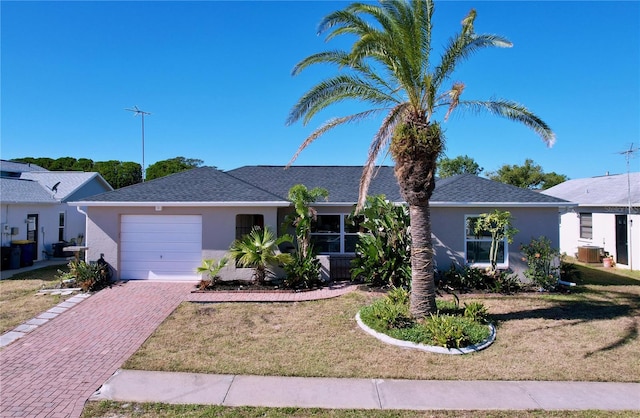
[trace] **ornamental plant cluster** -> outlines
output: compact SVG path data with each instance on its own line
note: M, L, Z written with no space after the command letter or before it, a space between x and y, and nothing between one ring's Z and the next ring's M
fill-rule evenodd
M84 261L77 261L73 260L68 263L68 272L58 270L57 278L61 283L61 287L77 286L86 292L98 291L110 285L112 275L111 268L101 256L97 262L93 263L87 263Z
M414 320L409 313L409 292L402 288L394 288L384 297L376 300L372 304L361 309L360 318L366 325L375 330L397 339L428 345L450 348L462 348L478 344L486 340L490 334L490 329L487 323L487 311L483 304L478 302L471 302L460 307L456 301L450 302L437 299L437 312L419 321Z

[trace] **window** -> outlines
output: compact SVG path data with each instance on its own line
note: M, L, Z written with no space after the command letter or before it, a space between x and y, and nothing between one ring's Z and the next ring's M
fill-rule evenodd
M65 241L65 233L66 213L64 212L60 212L59 215L58 237L59 242Z
M237 214L236 217L236 239L240 239L245 235L249 234L255 226L262 228L264 228L264 216L261 214Z
M355 253L355 248L358 238L358 233L360 229L358 218L353 218L348 214L319 214L311 227L311 239L314 249L319 253Z
M489 256L491 245L491 234L487 232L483 232L479 235L475 235L471 227L473 220L477 219L477 216L465 216L465 236L466 262L470 264L490 265L490 260ZM503 239L498 245L497 264L507 264L506 256L508 253L508 247L506 239Z
M579 218L580 238L587 239L592 239L593 235L592 227L593 223L592 222L592 213L580 213Z

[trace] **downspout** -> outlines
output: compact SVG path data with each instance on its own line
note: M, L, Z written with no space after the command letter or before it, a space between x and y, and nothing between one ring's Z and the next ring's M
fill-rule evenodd
M80 206L76 206L77 211L85 216L85 224L84 241L84 245L87 245L87 241L88 239L87 235L88 229L88 214L83 210L82 210Z

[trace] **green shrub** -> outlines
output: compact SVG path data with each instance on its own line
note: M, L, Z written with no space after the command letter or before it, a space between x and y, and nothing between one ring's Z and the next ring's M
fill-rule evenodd
M361 230L367 231L360 232L356 248L357 257L352 261L352 279L361 279L375 286L409 287L411 280L410 242L408 209L404 206L397 206L385 200L384 196L378 195L368 198L361 215L352 214L352 218Z
M68 263L68 272L58 270L58 275L56 276L61 282L71 280L84 291L97 291L103 289L111 284L111 269L102 257L95 263L87 263L84 261L77 261L73 260Z
M465 305L465 309L461 309L456 301L437 300L438 312L419 322L413 320L409 312L409 292L400 288L395 288L385 297L375 300L372 304L361 309L359 318L372 329L397 339L430 345L435 345L450 348L459 348L479 343L489 336L489 328L485 325L487 313L486 308L481 303L473 302Z
M319 286L322 284L320 277L321 264L319 258L318 260L313 251L314 250L310 250L305 257L301 252L297 251L290 263L283 265L287 276L284 280L284 285L289 288L296 289L302 288L307 289Z
M438 286L444 289L465 292L480 290L496 293L514 293L521 289L521 283L517 275L507 271L494 271L468 266L461 268L452 263L449 269L438 274Z
M521 250L524 256L523 261L526 261L528 267L524 274L528 278L536 285L545 290L550 291L556 288L560 274L560 269L558 263L560 254L558 250L551 247L551 241L545 237L541 237L538 239L532 239L529 244L521 246Z
M464 303L464 311L463 316L470 319L475 322L481 323L485 323L487 319L488 313L487 308L481 302L477 302Z

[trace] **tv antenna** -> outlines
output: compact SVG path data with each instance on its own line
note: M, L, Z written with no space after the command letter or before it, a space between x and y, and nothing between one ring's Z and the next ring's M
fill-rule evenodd
M133 108L126 108L125 110L129 111L134 112L134 117L139 115L141 116L142 134L142 182L146 181L145 180L145 158L144 148L145 150L144 141L144 115L151 115L151 113L141 110L136 106L134 104Z
M630 149L616 153L625 156L627 169L628 197L628 214L630 215L632 210L631 203L631 194L630 171L630 161L635 155L635 154L639 149L638 147L634 148L632 142L629 148Z

